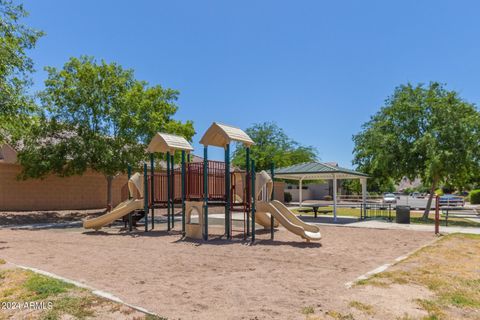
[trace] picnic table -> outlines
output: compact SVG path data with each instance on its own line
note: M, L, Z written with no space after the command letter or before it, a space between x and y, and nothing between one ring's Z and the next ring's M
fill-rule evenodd
M326 214L330 212L332 212L334 211L330 209L326 210L318 210L321 208L329 207L329 205L325 204L313 203L309 203L307 204L303 204L302 207L312 208L311 209L314 213L314 217L317 218L317 216L318 212ZM301 210L301 208L297 211L304 211L306 210ZM310 211L310 209L307 209L308 210Z

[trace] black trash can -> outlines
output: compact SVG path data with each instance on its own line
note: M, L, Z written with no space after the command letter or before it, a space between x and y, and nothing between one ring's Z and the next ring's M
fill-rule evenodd
M400 206L396 206L396 223L403 224L410 224L410 206L406 206L402 205Z

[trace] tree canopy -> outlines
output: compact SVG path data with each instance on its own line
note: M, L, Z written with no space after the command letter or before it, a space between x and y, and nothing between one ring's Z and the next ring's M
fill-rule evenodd
M367 191L371 194L379 194L387 192L395 192L395 184L392 178L380 176L369 176L367 187ZM361 194L362 190L362 187L359 179L346 179L342 181L342 189L348 194Z
M26 17L28 14L22 5L15 4L10 0L0 0L0 125L0 143L15 141L25 127L28 127L28 123L32 120L31 116L35 109L35 105L32 99L27 95L26 90L29 86L31 82L29 74L34 71L32 59L27 54L28 50L33 48L43 33L33 29L21 23L21 19Z
M283 129L279 127L274 123L266 122L255 124L245 131L252 139L255 143L251 148L251 157L255 160L256 170L269 170L273 162L277 168L305 162L315 161L317 157L316 150L310 146L303 146L298 143L287 136ZM241 168L245 168L245 155L246 153L244 145L238 145L234 153L232 163Z
M22 165L24 178L40 178L51 173L63 176L81 174L88 169L92 169L105 175L108 182L108 204L111 204L111 182L115 176L126 171L128 164L137 164L146 158L145 146L157 131L179 134L190 140L195 133L192 122L182 123L172 118L177 110L176 102L178 95L178 91L158 86L150 86L144 81L135 80L133 70L125 69L116 63L98 62L90 57L70 58L61 70L47 66L48 77L45 83L45 88L40 94L41 107L44 111L39 125L34 128L24 144L25 148L19 155L19 160Z
M480 155L480 116L475 106L462 99L457 92L448 90L441 84L433 82L428 85L402 85L396 88L392 96L386 100L385 105L362 126L362 131L353 137L355 145L354 152L354 164L358 165L359 169L374 177L392 178L397 181L405 176L412 180L416 177L420 177L424 183L430 186L431 194L423 217L427 217L434 191L440 183L448 182L450 185L461 186L479 173Z

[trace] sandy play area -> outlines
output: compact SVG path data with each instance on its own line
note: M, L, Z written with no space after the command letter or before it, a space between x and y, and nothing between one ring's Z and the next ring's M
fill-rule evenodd
M301 309L312 306L318 316L332 310L340 311L344 306L343 300L349 298L346 283L375 268L415 249L433 239L433 233L321 226L323 239L320 243L307 243L283 229L277 232L275 242L270 242L268 233L257 233L258 242L252 246L240 240L229 241L215 239L206 243L181 240L177 232L154 231L147 233L140 231L133 234L119 232L119 228L109 228L99 232L87 232L80 228L70 228L23 230L8 228L0 229L0 257L12 263L34 267L85 283L118 296L126 302L143 307L169 319L306 319Z

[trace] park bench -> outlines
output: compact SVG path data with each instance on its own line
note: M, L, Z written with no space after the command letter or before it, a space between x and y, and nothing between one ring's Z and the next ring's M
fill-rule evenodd
M317 210L318 213L326 214L331 213L333 213L333 210L331 209L324 209L320 210Z
M302 207L296 210L299 212L308 213L313 211L315 219L316 217L317 219L317 214L320 213L325 214L332 213L333 211L333 210L329 208L321 209L323 207L328 207L325 205L309 205L306 207Z

